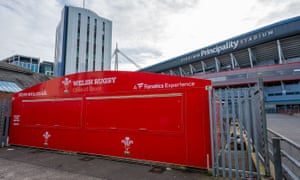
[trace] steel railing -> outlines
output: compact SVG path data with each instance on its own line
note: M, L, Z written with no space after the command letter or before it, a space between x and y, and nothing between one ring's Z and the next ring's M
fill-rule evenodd
M268 129L268 137L270 159L272 162L274 167L273 170L272 174L275 178L275 180L284 178L287 179L300 179L300 155L299 157L300 151L300 145L287 138L276 132L270 129Z

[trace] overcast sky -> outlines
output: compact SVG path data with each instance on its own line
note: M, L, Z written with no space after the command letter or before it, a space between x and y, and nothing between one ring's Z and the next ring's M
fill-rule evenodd
M276 22L300 15L300 0L85 0L85 7L97 13L98 15L111 20L113 25L112 50L114 50L117 41L119 49L141 66L145 67L218 42ZM56 27L60 19L61 11L64 5L83 6L83 0L0 0L0 60L17 54L34 57L38 57L43 61L54 61L55 35ZM125 59L120 59L119 69L124 70L136 70L136 67L128 63Z

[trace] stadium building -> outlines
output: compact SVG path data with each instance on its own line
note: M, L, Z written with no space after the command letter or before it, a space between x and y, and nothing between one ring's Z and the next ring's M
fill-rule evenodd
M50 77L44 74L34 72L24 67L20 67L19 65L11 64L10 64L6 62L0 61L0 101L2 101L2 96L7 96L11 97L12 94L37 84L51 79Z
M242 87L248 86L257 82L259 78L263 79L266 105L268 111L275 112L283 111L286 112L300 112L300 16L298 16L269 25L241 35L217 43L179 56L171 59L139 70L142 71L182 76L192 76L198 78L212 80L214 88Z
M7 63L12 64L26 68L32 71L37 73L39 72L40 58L31 57L20 55L14 55L12 56L7 58L2 60L2 61Z
M111 51L112 29L112 22L99 16L93 12L87 9L69 6L65 6L62 11L61 18L56 30L55 60L54 76L61 76L74 73L91 71L102 70L110 70L111 62Z

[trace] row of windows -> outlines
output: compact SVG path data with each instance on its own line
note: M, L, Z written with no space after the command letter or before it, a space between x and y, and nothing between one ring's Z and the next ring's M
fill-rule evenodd
M12 64L26 68L34 72L39 73L40 73L53 76L53 66L49 65L51 66L47 66L41 65L40 68L38 64L34 64L23 62L18 61L14 61L9 63Z
M273 77L277 76L288 75L300 75L300 70L293 68L289 69L276 70L272 69L264 70L260 72L250 72L233 75L226 75L220 76L222 75L215 74L216 77L203 76L204 79L205 78L212 80L213 82L217 82L229 80L246 79L256 78L265 77L269 77L273 76ZM201 77L203 77L202 76L198 76ZM211 75L213 75L212 73Z
M11 63L25 68L29 69L34 72L39 72L39 68L38 64L25 63L23 62L15 61Z
M77 32L77 36L76 53L76 72L79 72L79 56L80 42L81 24L81 13L78 14ZM89 61L88 63L89 53L89 48L90 30L90 18L88 15L87 20L87 32L86 36L87 36L85 60L85 71L88 71L88 67ZM94 36L93 45L93 67L93 71L95 71L96 59L96 47L97 29L97 19L95 19L94 22L94 31L93 38ZM104 45L105 37L103 33L102 38L102 47L101 52L102 50L101 65L101 69L105 68L104 67ZM103 22L103 32L105 32L105 22Z
M281 96L284 94L282 93L271 93L266 95L270 96ZM286 92L285 95L299 95L300 93L300 92Z

